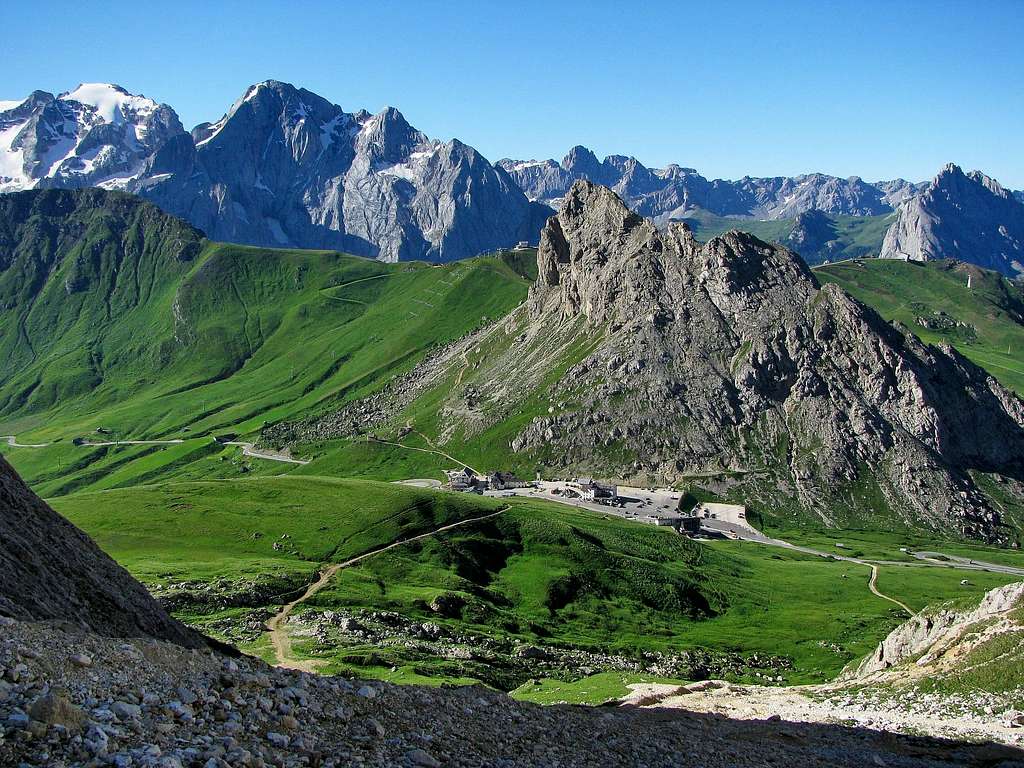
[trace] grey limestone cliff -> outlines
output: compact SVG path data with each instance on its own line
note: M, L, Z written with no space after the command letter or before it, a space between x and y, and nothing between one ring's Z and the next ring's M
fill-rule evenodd
M1024 275L1024 205L994 180L979 171L965 173L955 164L947 164L922 194L909 199L899 207L898 217L886 233L880 255L884 258L900 258L915 261L949 258L965 261L1012 276Z

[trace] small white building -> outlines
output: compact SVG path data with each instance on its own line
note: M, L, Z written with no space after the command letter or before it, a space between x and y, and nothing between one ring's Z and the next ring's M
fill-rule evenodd
M618 497L617 486L596 481L592 478L588 477L582 477L577 479L575 483L571 483L567 484L568 489L576 492L584 501L595 502L610 501Z

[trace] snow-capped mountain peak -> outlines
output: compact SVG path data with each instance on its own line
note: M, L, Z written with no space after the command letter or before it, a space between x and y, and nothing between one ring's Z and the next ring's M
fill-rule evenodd
M37 90L25 100L0 102L0 193L44 186L75 187L93 186L123 187L143 173L148 160L168 139L184 132L179 119L171 108L140 95L132 94L120 86L102 83L85 83L59 96Z

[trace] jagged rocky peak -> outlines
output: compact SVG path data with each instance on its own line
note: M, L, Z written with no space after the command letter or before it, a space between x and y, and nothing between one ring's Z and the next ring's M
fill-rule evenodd
M449 260L463 258L526 240L534 243L548 209L531 204L504 172L485 161L471 148L455 140L442 145L416 130L396 108L389 107L372 116L364 111L349 113L313 93L275 80L251 86L219 122L197 128L193 133L194 147L179 142L155 159L151 178L139 185L139 192L206 231L213 239L272 246L284 245L336 249L389 261L416 259Z
M429 139L410 125L400 111L393 107L386 107L384 110L368 119L363 126L358 139L360 150L366 153L371 161L397 163L406 160L420 146L429 143Z
M1024 206L997 182L980 171L964 173L959 166L949 162L936 176L923 192L901 204L895 221L886 233L880 255L884 258L895 258L916 261L949 258L965 261L1012 276L1024 274Z
M579 401L579 409L536 420L513 441L515 450L555 453L569 470L607 472L607 459L598 447L615 440L617 454L639 457L620 472L661 479L727 471L738 485L747 477L771 477L768 487L759 480L750 486L751 497L778 505L791 498L813 515L832 509L828 522L863 513L851 500L870 486L875 506L868 514L893 515L906 521L987 538L1008 537L997 508L973 478L972 471L1002 474L1018 492L1024 479L1024 403L951 348L924 346L833 285L820 286L806 264L790 250L733 230L700 246L685 227L674 223L666 232L632 212L613 191L578 180L542 233L538 256L539 276L529 298L531 325L526 338L544 339L574 326L570 321L583 315L586 328L606 334L595 351L568 372L550 395Z
M601 162L591 150L581 145L577 145L570 149L562 161L561 166L576 178L584 178L599 182L603 174L603 167Z
M565 318L581 313L594 323L615 317L623 321L652 313L672 314L672 293L693 280L715 285L716 292L751 292L786 279L813 289L818 284L802 260L786 249L772 247L744 232L732 231L715 238L702 247L684 222L672 222L664 232L651 221L633 212L614 191L581 179L572 185L557 215L550 219L542 232L538 254L538 279L531 291L531 310L536 315L542 313L554 295Z
M59 620L83 625L96 634L114 637L155 637L191 647L204 645L203 638L170 617L137 581L105 554L81 531L50 508L25 485L4 458L0 456L0 615L22 620Z

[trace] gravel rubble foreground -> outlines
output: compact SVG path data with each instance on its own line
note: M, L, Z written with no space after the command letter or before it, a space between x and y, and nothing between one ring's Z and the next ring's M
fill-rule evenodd
M123 640L101 637L66 623L17 622L0 617L0 766L203 768L279 766L420 766L550 766L802 766L1024 766L1024 752L996 744L974 745L836 726L790 723L775 719L739 721L681 710L625 708L545 707L521 703L482 687L432 688L357 681L277 669L249 657L230 658L210 650L186 649L166 642L144 639Z

